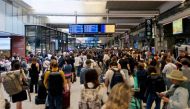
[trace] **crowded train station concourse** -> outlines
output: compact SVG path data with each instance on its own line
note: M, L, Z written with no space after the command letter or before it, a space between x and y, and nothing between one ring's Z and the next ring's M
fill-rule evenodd
M0 0L0 109L190 109L190 0Z

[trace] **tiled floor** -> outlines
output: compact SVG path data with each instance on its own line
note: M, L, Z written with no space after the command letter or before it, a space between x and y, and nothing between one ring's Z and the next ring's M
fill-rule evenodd
M78 81L73 84L72 83L71 92L71 105L70 109L78 109L78 102L80 98L80 93L81 85L79 83L79 78ZM23 104L23 109L45 109L45 105L35 105L34 100L35 94L32 93L31 96L32 96L32 100L31 102L28 100L24 101ZM11 103L11 109L16 109L16 104ZM4 97L8 99L9 100L10 100L9 96L6 94L7 93L3 91L4 95Z
M78 103L80 98L80 94L81 86L79 82L79 78L77 78L77 83L76 81L73 85L72 83L71 92L71 105L70 109L78 109ZM31 96L32 96L32 100L31 102L28 100L24 101L23 104L23 109L45 109L45 105L35 105L34 100L35 94L32 93ZM5 91L3 91L4 95L4 97L8 99L9 101L10 99L8 95L7 95ZM16 105L12 103L11 104L11 109L16 109ZM154 103L152 109L153 109L153 108L155 105Z

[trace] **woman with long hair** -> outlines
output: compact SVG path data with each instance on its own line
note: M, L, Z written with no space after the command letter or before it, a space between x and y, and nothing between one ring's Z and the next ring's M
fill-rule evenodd
M69 60L67 59L66 58L65 63L63 67L63 70L65 74L66 79L69 86L69 91L71 87L71 85L72 71L71 73L72 69L72 66Z
M33 93L33 86L35 86L35 93L37 93L37 89L38 81L40 70L39 65L37 61L37 58L33 57L35 58L32 58L32 62L31 67L29 70L29 76L31 77L30 88L30 92Z
M81 99L79 103L79 109L85 109L85 107L90 107L87 109L100 109L102 105L106 102L107 98L107 90L104 84L100 84L98 78L98 74L96 70L94 69L89 69L85 74L85 80L84 87L81 91ZM92 105L89 105L90 104Z
M129 85L125 83L119 83L113 87L110 94L109 93L109 97L107 101L103 107L101 108L104 109L127 109L129 108L129 104L131 100L131 96L132 94L131 89Z

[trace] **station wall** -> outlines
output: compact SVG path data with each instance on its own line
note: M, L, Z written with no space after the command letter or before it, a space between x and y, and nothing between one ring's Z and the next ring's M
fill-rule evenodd
M27 14L27 13L31 13L25 8L22 8L24 7L18 5L13 2L13 3L6 2L2 0L0 0L0 32L3 31L3 32L7 32L19 35L24 35L25 29L24 30L24 25L35 24L33 25L41 24L39 25L44 25L45 21L44 23L45 18L43 17L32 16Z

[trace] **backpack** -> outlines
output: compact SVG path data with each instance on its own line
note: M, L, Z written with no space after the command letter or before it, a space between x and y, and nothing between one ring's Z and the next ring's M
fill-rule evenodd
M97 72L99 76L102 72L102 70L98 64L96 62L96 65L92 67L97 71Z
M12 71L7 73L3 78L3 83L2 81L5 91L11 96L17 94L23 90L22 87L20 79L20 69L19 72Z
M61 72L53 72L51 71L48 78L48 93L49 93L54 96L58 95L62 95L63 87L63 81L64 83L62 76L61 77Z
M94 89L83 89L81 92L81 100L79 102L79 109L101 109L102 103L101 99L99 98L98 91L99 85L98 88Z
M151 90L153 90L155 92L162 92L166 90L165 85L165 83L163 77L159 76L155 77L157 78L150 78L152 79L151 84Z
M124 80L122 74L121 75L120 70L117 71L113 69L112 70L114 73L111 80L110 86L111 90L113 86L119 83L124 82Z
M129 109L141 109L141 100L133 96L132 95L131 101L129 107Z

